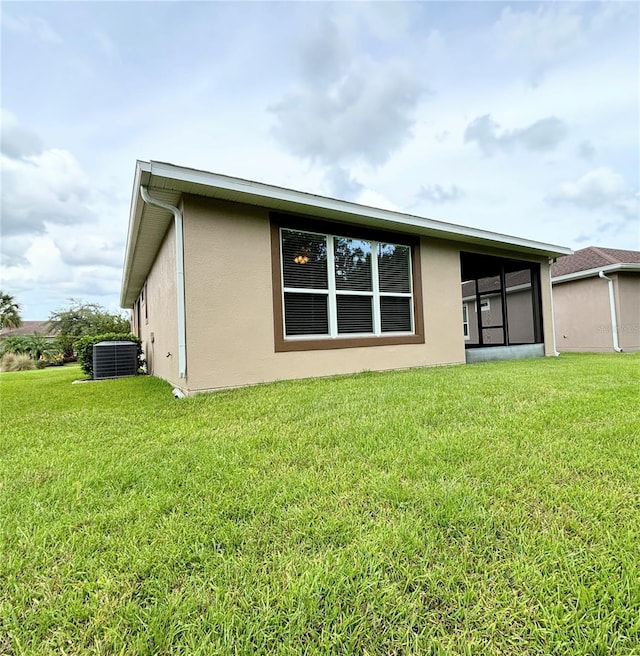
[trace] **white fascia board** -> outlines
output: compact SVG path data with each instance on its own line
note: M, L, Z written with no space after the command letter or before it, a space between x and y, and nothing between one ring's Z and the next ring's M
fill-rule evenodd
M476 243L490 243L497 246L511 246L537 254L551 257L572 254L572 250L566 247L531 240L402 213L357 204L303 192L203 171L180 167L170 164L152 161L148 164L151 175L186 183L221 189L245 196L245 201L251 204L260 204L259 200L276 200L286 205L307 206L311 212L315 209L327 210L341 214L362 219L372 219L418 231L437 233L442 237L458 241L469 240Z
M131 198L127 240L126 245L126 251L124 261L123 276L121 289L120 304L122 308L132 308L136 299L128 299L130 283L130 275L133 263L133 257L139 236L142 218L142 212L144 203L141 203L140 190L140 186L148 181L151 169L149 163L137 160Z
M141 171L140 164L142 163L138 161L136 165L130 205L130 210L126 246L126 250L124 260L123 276L121 288L120 305L124 308L131 307L126 298L129 285L129 280L133 255L135 248L140 220L137 211L138 207L137 196L139 194Z
M607 273L624 272L640 272L640 264L632 263L619 263L571 273L551 278L552 284L559 284L585 278L598 276L601 271L606 274Z

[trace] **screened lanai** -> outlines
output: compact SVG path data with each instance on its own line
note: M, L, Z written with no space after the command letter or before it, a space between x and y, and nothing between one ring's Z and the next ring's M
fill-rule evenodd
M539 263L473 253L461 252L462 289L462 310L465 344L468 362L482 360L544 355L542 324L542 314L540 290L540 267Z

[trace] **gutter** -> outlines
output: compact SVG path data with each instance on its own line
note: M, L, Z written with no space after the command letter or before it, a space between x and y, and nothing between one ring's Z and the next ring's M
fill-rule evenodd
M184 270L183 225L183 217L180 209L153 197L148 192L148 188L141 184L140 189L141 197L145 203L156 206L169 211L173 214L175 223L176 237L176 283L177 301L178 345L178 362L179 378L186 379L186 322L185 299Z
M606 273L615 272L635 272L640 273L640 264L636 263L619 263L590 269L552 277L552 284L557 284L590 277L600 275L600 272Z
M608 281L609 301L611 320L612 331L613 347L615 352L623 352L619 345L618 336L618 329L616 315L616 311L614 289L613 279L610 278L604 274L604 271L599 271L599 277Z

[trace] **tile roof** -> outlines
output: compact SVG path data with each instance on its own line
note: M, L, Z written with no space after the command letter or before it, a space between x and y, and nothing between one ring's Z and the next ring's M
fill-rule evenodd
M640 264L640 251L614 249L591 246L576 251L571 255L561 257L551 266L551 273L552 277L556 277L569 274L592 269L596 269L617 264Z

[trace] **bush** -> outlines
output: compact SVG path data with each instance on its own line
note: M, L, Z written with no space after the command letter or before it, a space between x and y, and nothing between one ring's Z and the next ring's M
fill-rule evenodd
M65 362L65 358L63 353L55 353L51 354L42 354L37 362L44 364L41 366L62 366Z
M5 337L0 340L0 356L4 356L6 354L27 354L27 338L24 336L14 336L12 337Z
M36 369L36 364L27 354L5 353L0 361L0 371L5 372L11 372L31 370Z
M74 347L76 351L79 362L84 373L91 378L93 377L93 346L98 343L104 341L130 341L137 344L138 366L142 367L144 363L142 352L142 343L140 339L131 333L108 333L100 335L86 336L81 338L75 342Z
M10 353L17 354L26 354L35 361L39 361L57 355L59 352L53 340L35 331L32 335L7 337L0 340L0 354Z

